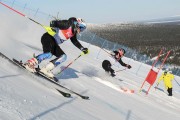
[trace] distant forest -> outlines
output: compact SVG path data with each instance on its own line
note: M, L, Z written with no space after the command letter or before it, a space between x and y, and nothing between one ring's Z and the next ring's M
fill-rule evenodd
M151 57L157 56L162 47L166 52L170 50L172 51L168 59L167 58L167 63L176 65L180 66L180 25L160 24L104 24L102 25L92 25L88 26L88 30L94 33L98 36L113 42L117 42L118 43L124 45L133 49L135 49L142 54L145 54Z

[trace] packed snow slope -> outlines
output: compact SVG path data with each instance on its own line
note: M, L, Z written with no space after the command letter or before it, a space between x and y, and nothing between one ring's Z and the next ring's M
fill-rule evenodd
M114 79L105 73L101 66L102 61L109 58L106 52L101 51L100 54L98 52L100 48L80 41L85 47L89 46L90 54L82 56L60 75L58 77L61 84L83 95L89 96L90 100L83 100L75 95L71 98L66 98L61 95L54 89L53 85L44 79L33 75L23 70L12 64L5 59L1 57L0 58L0 120L171 120L180 120L180 90L179 88L180 78L176 76L173 82L173 97L169 97L164 87L163 83L159 84L159 89L155 90L153 85L148 95L144 94L148 86L148 83L139 94L139 89L147 74L151 67L124 57L123 61L131 65L132 69L118 72L116 77ZM37 54L42 53L42 50L40 41L41 35L45 32L43 28L22 17L4 9L5 13L0 12L1 21L0 24L0 52L11 58L15 58L24 61L32 57L33 53ZM82 52L73 45L69 40L61 46L68 57L67 61L65 62L52 72L56 72L65 66L79 55ZM136 91L133 93L125 92L120 88L127 88ZM117 70L123 69L122 67L112 66ZM49 61L45 61L41 64L43 65ZM137 73L140 63L141 65L140 69Z

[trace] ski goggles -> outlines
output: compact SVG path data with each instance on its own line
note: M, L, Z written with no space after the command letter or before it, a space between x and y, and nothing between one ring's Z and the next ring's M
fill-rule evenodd
M81 32L83 32L86 28L86 26L82 24L78 24L78 26Z

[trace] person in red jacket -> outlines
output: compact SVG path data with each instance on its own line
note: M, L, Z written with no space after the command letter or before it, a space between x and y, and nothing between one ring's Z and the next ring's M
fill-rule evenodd
M131 65L124 63L121 58L125 55L125 50L122 48L119 49L114 51L112 51L114 52L110 55L123 66L128 68L129 70L131 67ZM113 70L111 66L112 66L109 60L104 60L102 64L103 69L107 72L110 72L112 77L116 76L116 74L114 70Z
M79 18L72 17L67 20L54 20L50 22L50 26L53 32L49 33L47 32L42 35L41 40L43 51L43 53L36 56L28 60L25 64L26 69L27 69L32 72L36 72L35 67L36 65L40 64L43 60L50 59L53 55L57 57L56 58L52 60L46 65L40 69L40 71L50 77L54 77L54 75L51 71L57 66L62 63L67 59L67 56L61 48L60 45L64 42L70 39L73 44L83 52L86 54L88 53L88 48L83 47L80 43L77 38L77 34L84 31L86 29L86 25L83 19Z

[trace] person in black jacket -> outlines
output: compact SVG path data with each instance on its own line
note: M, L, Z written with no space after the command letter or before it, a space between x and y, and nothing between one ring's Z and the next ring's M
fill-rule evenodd
M77 39L77 34L84 31L86 29L86 25L84 21L80 18L78 18L72 17L67 20L54 20L50 22L51 32L45 32L41 38L41 41L43 49L43 53L36 56L37 57L32 58L25 63L25 68L32 72L35 72L35 66L43 61L43 60L51 58L53 55L57 57L56 58L52 60L46 65L39 70L50 77L54 77L54 74L50 71L52 70L57 66L62 63L67 59L67 55L64 52L60 47L61 44L66 41L70 39L73 44L83 52L86 54L88 53L88 49L82 46L78 40Z
M128 68L129 70L131 67L131 65L124 63L121 58L125 55L125 50L122 48L119 49L115 51L112 51L114 52L110 55L123 66ZM103 69L107 72L110 72L112 77L114 77L116 74L114 70L113 70L111 66L112 66L109 60L104 60L102 64Z

